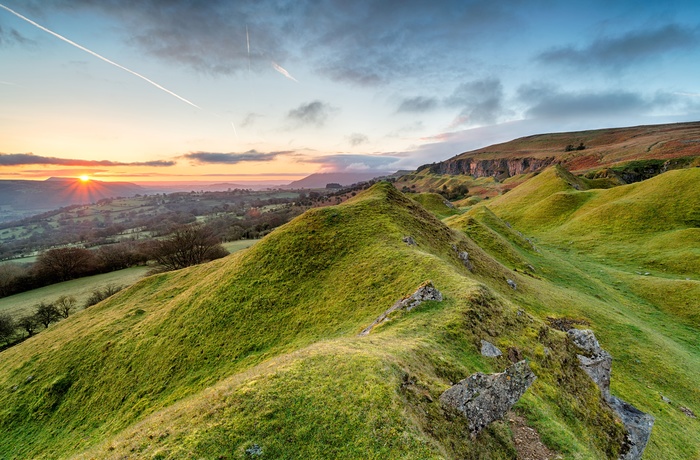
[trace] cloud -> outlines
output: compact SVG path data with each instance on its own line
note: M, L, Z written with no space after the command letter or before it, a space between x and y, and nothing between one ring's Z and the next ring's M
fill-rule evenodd
M400 104L396 112L419 113L426 112L435 109L438 105L437 99L430 97L416 96L418 97L408 98L404 99Z
M252 126L256 121L256 119L261 117L263 116L257 113L250 112L246 114L246 115L242 122L238 125L241 127L245 127Z
M33 40L27 38L22 35L16 30L12 28L8 29L3 28L0 23L0 47L12 45L14 44L27 45L36 44Z
M308 157L299 157L298 162L318 164L323 165L322 170L327 172L332 171L336 172L343 171L362 171L371 170L384 172L394 170L393 166L400 160L400 156L383 155L345 154L335 154L331 155Z
M578 119L583 120L597 118L601 120L642 115L652 115L657 112L672 112L681 113L696 112L700 107L698 101L674 93L658 92L649 95L623 90L613 90L570 92L560 91L557 87L549 85L523 85L518 90L519 99L529 105L525 112L526 118L555 119Z
M259 152L255 150L251 150L241 153L191 152L181 156L181 158L187 159L196 164L235 164L243 162L259 162L270 161L281 155L288 155L294 153L293 151L266 152Z
M453 123L452 127L464 125L491 124L497 121L498 118L506 112L503 103L504 99L503 86L500 79L491 77L460 84L449 97L446 98L444 102L449 107L461 107L462 110Z
M337 112L339 110L326 103L317 100L309 103L302 104L295 109L290 110L287 116L290 120L296 121L299 125L313 125L320 127L324 125L330 116Z
M348 141L352 147L367 143L369 142L369 140L367 136L363 134L359 133L353 133L348 136Z
M523 23L523 0L479 0L440 2L427 2L420 0L360 1L349 3L341 0L297 1L262 0L254 2L166 0L25 0L28 8L45 11L50 7L74 14L80 12L103 14L120 23L129 42L152 56L187 66L204 73L228 75L248 71L249 58L254 72L269 72L271 61L283 62L302 55L317 73L336 81L361 85L376 85L389 83L399 78L422 79L428 70L435 77L462 72L470 47ZM445 50L454 50L454 43L459 43L460 57L454 60ZM247 49L246 26L250 43L250 56Z
M633 63L653 58L672 51L696 48L700 43L700 34L698 28L689 28L674 24L668 24L657 28L631 31L622 36L601 38L584 47L577 47L570 45L550 49L539 54L536 59L541 62L548 64L556 64L588 69L592 66L598 66L617 69L628 66Z
M118 162L107 160L93 160L71 159L39 156L32 153L4 154L0 152L0 167L5 166L38 165L84 166L136 166L165 167L174 166L177 162L160 160L141 162Z

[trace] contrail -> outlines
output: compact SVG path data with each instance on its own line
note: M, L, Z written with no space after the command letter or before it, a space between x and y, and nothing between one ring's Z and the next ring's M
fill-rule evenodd
M250 76L251 65L250 56L250 46L249 33L247 23L246 25L246 40L247 44L248 64L248 68L249 78Z
M274 69L286 77L298 83L298 80L291 76L288 71L283 68L273 61L271 61L271 63Z
M200 110L202 108L186 99L167 89L146 77L119 64L104 57L99 54L88 49L80 45L61 35L50 30L9 8L2 4L0 4L0 8L5 10L25 21L65 42L98 58L131 74L142 79L161 90Z
M239 139L235 125L233 121L231 121L231 125L234 131L234 133L237 139Z

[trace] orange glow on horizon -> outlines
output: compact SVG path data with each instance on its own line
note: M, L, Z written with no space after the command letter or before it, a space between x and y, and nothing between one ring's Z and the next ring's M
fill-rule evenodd
M90 177L87 175L82 175L78 177L83 183L90 181Z

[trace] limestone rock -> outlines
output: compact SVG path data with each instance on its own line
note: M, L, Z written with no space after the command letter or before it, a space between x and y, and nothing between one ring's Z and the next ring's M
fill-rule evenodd
M403 242L410 246L417 246L417 242L415 240L412 236L406 236L402 238L402 240Z
M456 245L452 245L452 249L457 253L457 257L461 260L464 266L471 271L473 270L473 265L469 257L469 253L465 251L460 251L458 247Z
M641 459L644 450L648 442L654 423L654 417L639 410L630 404L614 396L610 396L608 402L612 408L618 415L622 421L627 431L626 440L622 450L623 452L620 457L621 460L637 460Z
M485 427L494 421L501 419L520 398L534 381L536 377L525 360L523 360L506 369L503 373L491 374L476 373L461 381L444 392L439 399L444 406L453 408L467 418L470 431L475 436Z
M501 350L497 348L494 344L482 339L481 342L481 354L486 357L497 357L502 355Z
M622 448L621 460L640 460L650 436L655 420L653 416L642 412L630 404L610 394L610 381L612 361L611 355L601 348L593 332L589 330L569 329L567 334L574 344L589 356L578 355L581 367L598 386L605 400L622 421L627 431L626 441Z
M412 295L403 298L398 301L381 315L371 324L359 333L360 336L368 335L375 326L387 320L390 314L397 310L403 309L407 311L410 311L425 301L431 300L442 301L443 299L441 292L434 287L431 281L427 281L420 286Z
M506 279L507 283L512 289L516 290L517 288L517 284L512 280L510 279Z

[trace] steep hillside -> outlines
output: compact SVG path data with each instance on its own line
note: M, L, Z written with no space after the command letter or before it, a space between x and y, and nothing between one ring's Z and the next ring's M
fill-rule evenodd
M560 164L570 171L577 174L590 173L591 177L608 177L623 183L630 183L649 178L667 170L699 165L700 149L700 122L662 125L656 125L562 133L534 135L460 154L445 161L422 167L418 171L446 175L468 174L477 177L496 177L500 179L540 171L551 165Z
M592 328L615 358L612 392L658 418L645 458L692 458L700 453L698 424L657 397L659 392L698 413L700 362L695 330L667 312L654 310L653 298L633 292L625 280L617 291L588 259L577 265L525 239L491 212L450 217L451 229L388 183L381 183L340 206L313 209L269 235L247 251L202 266L154 276L0 354L0 458L365 458L513 458L517 452L508 417L471 438L466 421L440 406L439 395L453 384L475 372L500 372L517 360L527 359L538 378L515 408L538 432L545 444L565 458L617 458L621 448L623 428L579 364L577 350L564 333L546 325L547 316L575 318ZM399 299L411 294L428 279L441 291L444 301L429 300L409 312L399 310L365 336L357 335ZM505 352L495 359L482 356L479 343L485 338Z

